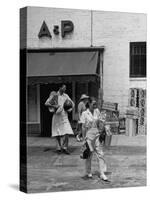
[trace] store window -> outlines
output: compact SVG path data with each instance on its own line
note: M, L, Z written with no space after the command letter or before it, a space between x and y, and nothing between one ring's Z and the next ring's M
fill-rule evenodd
M142 77L146 77L146 42L131 42L130 45L130 77L136 77L134 78Z

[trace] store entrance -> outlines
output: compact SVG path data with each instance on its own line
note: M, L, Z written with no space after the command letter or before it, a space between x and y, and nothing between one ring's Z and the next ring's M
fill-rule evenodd
M41 136L46 137L50 137L52 135L51 131L52 121L53 113L50 113L48 109L45 105L45 103L47 99L48 98L51 91L58 91L62 84L65 84L67 88L66 92L72 99L72 84L70 83L53 83L51 84L41 84L40 87L40 106L41 128ZM72 114L69 114L69 120L72 120Z

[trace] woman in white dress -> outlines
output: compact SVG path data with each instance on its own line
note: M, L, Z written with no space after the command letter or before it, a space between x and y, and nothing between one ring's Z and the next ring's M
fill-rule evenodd
M94 151L96 155L98 160L99 168L100 178L105 181L108 181L108 179L105 174L107 167L105 162L104 155L102 147L102 145L99 140L100 133L100 129L98 129L98 122L101 122L103 125L103 121L101 120L101 116L100 112L98 108L96 108L96 101L93 100L85 106L88 108L83 112L81 116L82 126L82 130L85 135L85 140L87 143L90 150L90 152L89 156L85 161L86 174L88 178L92 178L91 167L92 158Z
M73 109L74 105L73 101L70 98L65 92L66 91L66 87L64 84L59 90L57 93L58 95L58 108L54 114L53 113L52 124L52 137L54 137L56 138L57 146L57 152L59 153L63 152L67 154L70 154L69 150L68 152L69 135L73 135L74 134L69 121L68 118L68 112L72 112L70 111ZM71 108L70 108L67 113L64 108L64 104L66 100L69 100L72 104L72 108Z

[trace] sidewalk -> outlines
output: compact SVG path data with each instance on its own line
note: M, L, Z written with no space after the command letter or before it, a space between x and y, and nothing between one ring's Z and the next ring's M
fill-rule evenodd
M89 180L85 180L83 177L85 172L84 165L84 160L80 159L80 151L82 143L76 141L76 139L72 137L69 143L71 155L67 155L63 154L58 155L55 151L55 140L51 138L33 137L28 137L28 192L33 192L63 191L89 189L111 188L118 187L145 186L146 184L146 136L140 136L130 137L122 135L114 135L112 138L112 142L110 147L104 147L104 151L106 160L108 166L108 170L107 174L112 183L106 184L99 180L98 175L98 167L97 160L95 154L93 157L92 163L93 179Z
M111 146L144 146L142 147L146 146L146 137L145 135L135 136L130 137L125 135L113 135L111 143ZM29 135L28 140L28 146L48 146L55 147L55 142L54 138L42 137L30 137ZM75 138L73 137L71 137L69 141L70 146L81 146L82 143L81 142L77 142Z

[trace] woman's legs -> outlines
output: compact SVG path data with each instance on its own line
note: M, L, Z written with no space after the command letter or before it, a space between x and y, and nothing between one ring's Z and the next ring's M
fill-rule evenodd
M103 173L106 172L107 168L107 167L106 163L104 159L104 154L102 148L102 146L99 141L99 138L96 138L95 143L95 153L96 153L99 165L99 168L100 176L103 180L107 180L107 178L105 174Z
M92 157L93 153L91 151L91 154L88 159L85 160L85 170L87 175L93 174L91 172L91 167Z
M68 133L67 135L66 133L63 137L63 144L62 145L63 149L68 149L69 137Z
M64 153L69 154L71 153L68 151L69 138L69 134L65 134L63 137L63 142L62 146Z
M91 169L91 165L92 161L93 151L94 149L93 148L92 141L87 139L86 141L90 150L90 154L89 159L88 157L85 161L85 169L86 173L90 179L92 176Z
M57 149L59 151L61 151L61 136L56 136Z
M81 141L83 139L82 132L82 123L79 123L78 121L77 127L78 125L77 129L77 133L76 137L77 141Z
M67 133L66 135L62 136L56 136L57 150L59 152L61 152L62 148L64 151L65 152L63 153L70 154L68 150L69 136ZM62 142L61 144L61 140L62 138Z

